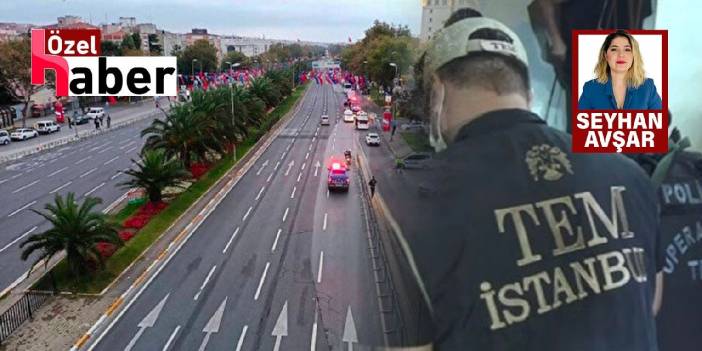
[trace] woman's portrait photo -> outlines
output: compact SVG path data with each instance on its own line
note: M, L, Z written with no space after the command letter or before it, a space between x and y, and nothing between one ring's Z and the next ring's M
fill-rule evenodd
M662 56L661 37L656 35L633 35L623 30L618 30L606 35L578 35L578 76L579 88L578 110L659 110L663 109L660 88L662 80ZM592 54L597 50L597 58Z

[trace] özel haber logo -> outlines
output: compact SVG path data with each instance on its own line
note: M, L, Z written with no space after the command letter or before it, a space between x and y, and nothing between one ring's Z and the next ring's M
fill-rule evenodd
M32 84L40 85L45 83L44 74L45 69L54 69L56 77L56 96L177 96L177 86L176 57L157 57L153 56L133 57L110 57L100 56L100 31L96 29L32 29L31 35L32 47L31 59L32 69L31 76Z

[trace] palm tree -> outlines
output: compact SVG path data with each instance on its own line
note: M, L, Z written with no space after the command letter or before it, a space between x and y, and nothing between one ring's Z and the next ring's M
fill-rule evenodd
M95 246L100 242L105 242L120 246L123 242L118 235L117 226L109 222L106 215L99 211L93 211L94 207L101 203L100 198L87 197L80 205L76 202L74 193L68 193L65 199L57 193L53 202L45 205L46 213L33 210L51 223L52 228L42 233L32 235L20 244L20 248L24 248L21 256L21 260L27 260L37 249L41 252L32 265L29 272L43 259L46 268L50 259L64 250L66 254L66 261L74 277L78 278L87 272L90 263L97 262L102 268L104 264L103 258Z
M272 82L270 79L264 77L260 77L251 81L250 91L266 103L266 107L270 108L276 106L280 100L281 95L278 89Z
M162 192L166 187L175 186L179 186L181 180L189 175L183 167L180 161L174 157L168 156L165 150L159 149L154 150L147 150L141 154L140 161L132 160L138 169L131 169L124 172L132 178L117 185L127 188L137 187L145 189L151 202L156 204L162 200Z

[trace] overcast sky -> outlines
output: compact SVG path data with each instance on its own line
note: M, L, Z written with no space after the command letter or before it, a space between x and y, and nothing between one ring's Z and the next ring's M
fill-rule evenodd
M119 16L136 17L138 23L149 22L156 24L159 28L177 32L189 32L191 28L207 28L210 33L252 36L283 39L334 42L347 41L349 36L355 41L363 36L363 32L377 19L398 24L408 25L414 34L418 34L421 18L420 0L120 0L116 1L90 0L0 0L0 22L11 22L41 24L55 23L58 16L76 15L94 23L118 22Z

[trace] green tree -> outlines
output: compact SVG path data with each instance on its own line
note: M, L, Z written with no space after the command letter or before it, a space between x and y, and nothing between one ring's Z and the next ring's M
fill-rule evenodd
M250 66L251 62L249 58L244 55L243 53L235 51L229 51L224 57L221 61L221 65L220 69L223 71L229 70L230 66L227 62L230 62L231 64L240 63L239 69Z
M218 66L217 63L217 50L207 39L200 39L193 43L192 45L185 48L179 60L180 62L179 66L183 68L182 72L189 75L192 71L193 58L199 61L195 63L195 72L199 72L201 66L204 72L212 72L216 70Z
M136 169L130 169L124 172L132 178L119 184L124 188L131 188L136 187L144 189L148 195L150 203L159 203L162 199L162 193L164 189L168 187L179 186L182 179L187 177L188 173L183 167L182 163L176 158L168 156L164 150L160 149L154 150L147 150L141 154L139 161L131 160L136 165Z
M50 259L61 252L65 251L67 263L74 278L80 278L87 272L92 263L99 263L100 267L104 266L103 258L95 246L100 242L105 242L117 245L122 245L123 241L119 238L116 225L109 222L106 215L94 208L102 201L97 198L88 197L80 205L76 202L74 193L70 193L64 198L57 194L53 202L45 205L46 212L33 211L45 218L51 225L50 229L42 233L31 235L19 245L22 249L21 259L26 260L36 251L40 252L32 265L30 272L43 259L46 267Z
M158 56L162 55L163 51L163 48L160 42L159 36L156 34L148 34L148 39L149 51L152 56Z
M134 49L136 50L140 50L141 48L141 37L139 32L135 32L131 34L132 40L134 43Z
M122 56L122 51L120 45L112 41L102 41L101 44L101 51L103 56Z
M29 37L23 37L20 39L0 42L0 89L4 89L7 94L14 100L23 102L24 106L22 110L22 126L26 128L26 119L29 114L29 108L32 95L41 87L31 84L31 43Z
M256 96L266 103L266 107L269 108L273 107L278 104L281 98L280 92L270 79L264 77L260 77L251 81L251 84L249 88L252 94Z
M120 47L122 51L129 50L134 50L137 48L136 44L132 35L125 35L122 40Z

